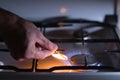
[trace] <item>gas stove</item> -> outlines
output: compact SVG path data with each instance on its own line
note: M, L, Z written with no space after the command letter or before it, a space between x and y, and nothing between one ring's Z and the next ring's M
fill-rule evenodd
M110 80L119 80L120 78L120 41L119 36L117 32L118 26L117 28L117 23L118 17L116 13L116 9L115 12L108 15L107 14L103 15L105 16L103 21L94 19L78 18L78 15L77 18L63 16L53 17L48 18L41 21L33 21L33 22L43 33L46 37L57 44L58 44L59 48L54 54L50 56L43 60L37 60L35 59L31 60L27 60L20 62L15 60L10 56L10 52L9 51L5 45L5 44L1 39L0 46L0 79L5 80L11 79L12 80L34 80L32 79L39 80L43 80L47 79L52 80L62 80L60 79L67 80L86 80L90 79L99 80L103 79ZM106 0L106 4L109 1ZM85 3L87 2L85 1L81 1ZM111 0L110 1L114 2L115 1ZM62 9L64 8L64 10L65 10L64 6ZM99 5L102 4L101 2ZM95 3L97 3L96 0ZM100 7L99 10L101 10ZM110 12L112 11L107 11Z
M116 80L120 79L120 42L117 34L115 28L116 30L116 26L117 25L104 22L100 22L88 20L74 19L65 19L55 23L53 23L58 25L59 26L55 27L51 27L51 23L47 24L44 24L47 26L39 28L43 31L44 35L52 41L58 44L59 48L54 54L55 55L50 56L43 60L35 60L37 59L31 60L26 60L22 62L18 62L12 59L10 55L9 54L8 56L9 52L5 46L1 46L1 50L0 67L0 77L2 80L6 80L6 74L8 79L10 79L15 80L16 78L20 78L16 80L24 80L23 78L24 76L27 80L31 78L34 79L56 79L60 80L61 78L65 80L69 78L70 80L74 78L75 79L79 80L80 79L99 79L97 80L104 79L110 79L108 80L116 79ZM115 15L111 15L110 17L116 18ZM56 55L60 55L57 58ZM59 25L58 24L62 23L62 25ZM103 76L105 77L100 77Z

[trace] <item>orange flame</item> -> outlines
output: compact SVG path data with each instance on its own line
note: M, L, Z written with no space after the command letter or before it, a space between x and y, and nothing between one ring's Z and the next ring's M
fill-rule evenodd
M63 54L62 55L62 51L57 51L51 55L54 56L52 57L62 60L68 60L68 57Z

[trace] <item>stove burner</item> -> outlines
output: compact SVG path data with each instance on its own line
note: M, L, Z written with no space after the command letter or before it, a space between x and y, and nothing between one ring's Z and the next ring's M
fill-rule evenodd
M71 57L70 61L73 65L82 66L95 66L97 63L95 59L92 55L80 54L79 55L75 55Z
M88 36L90 34L86 31L80 30L78 30L74 32L73 35L75 38L82 38Z

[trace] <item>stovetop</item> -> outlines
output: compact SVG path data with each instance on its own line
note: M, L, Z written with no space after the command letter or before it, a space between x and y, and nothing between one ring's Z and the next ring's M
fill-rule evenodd
M59 47L58 51L63 51L59 54L61 54L67 57L67 59L63 60L55 58L52 56L50 56L43 60L26 60L22 62L20 62L13 60L9 54L9 52L5 46L4 44L2 45L0 51L1 49L0 55L1 53L0 63L1 67L0 65L1 72L118 72L120 71L119 66L120 68L120 57L119 59L120 53L120 44L119 39L116 32L115 27L116 29L116 25L112 24L109 24L105 22L101 22L85 20L77 19L67 19L59 22L55 22L43 24L39 23L39 25L41 25L44 27L40 27L40 30L42 30L44 35L52 41L56 43ZM34 24L38 26L38 23L38 22ZM53 23L58 25L54 25L53 27ZM51 26L52 24L52 28Z

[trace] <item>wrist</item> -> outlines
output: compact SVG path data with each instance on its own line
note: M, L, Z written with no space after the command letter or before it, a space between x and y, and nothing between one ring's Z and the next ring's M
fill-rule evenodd
M0 8L0 28L3 27L13 24L15 24L19 18L19 17L11 12L8 11Z

